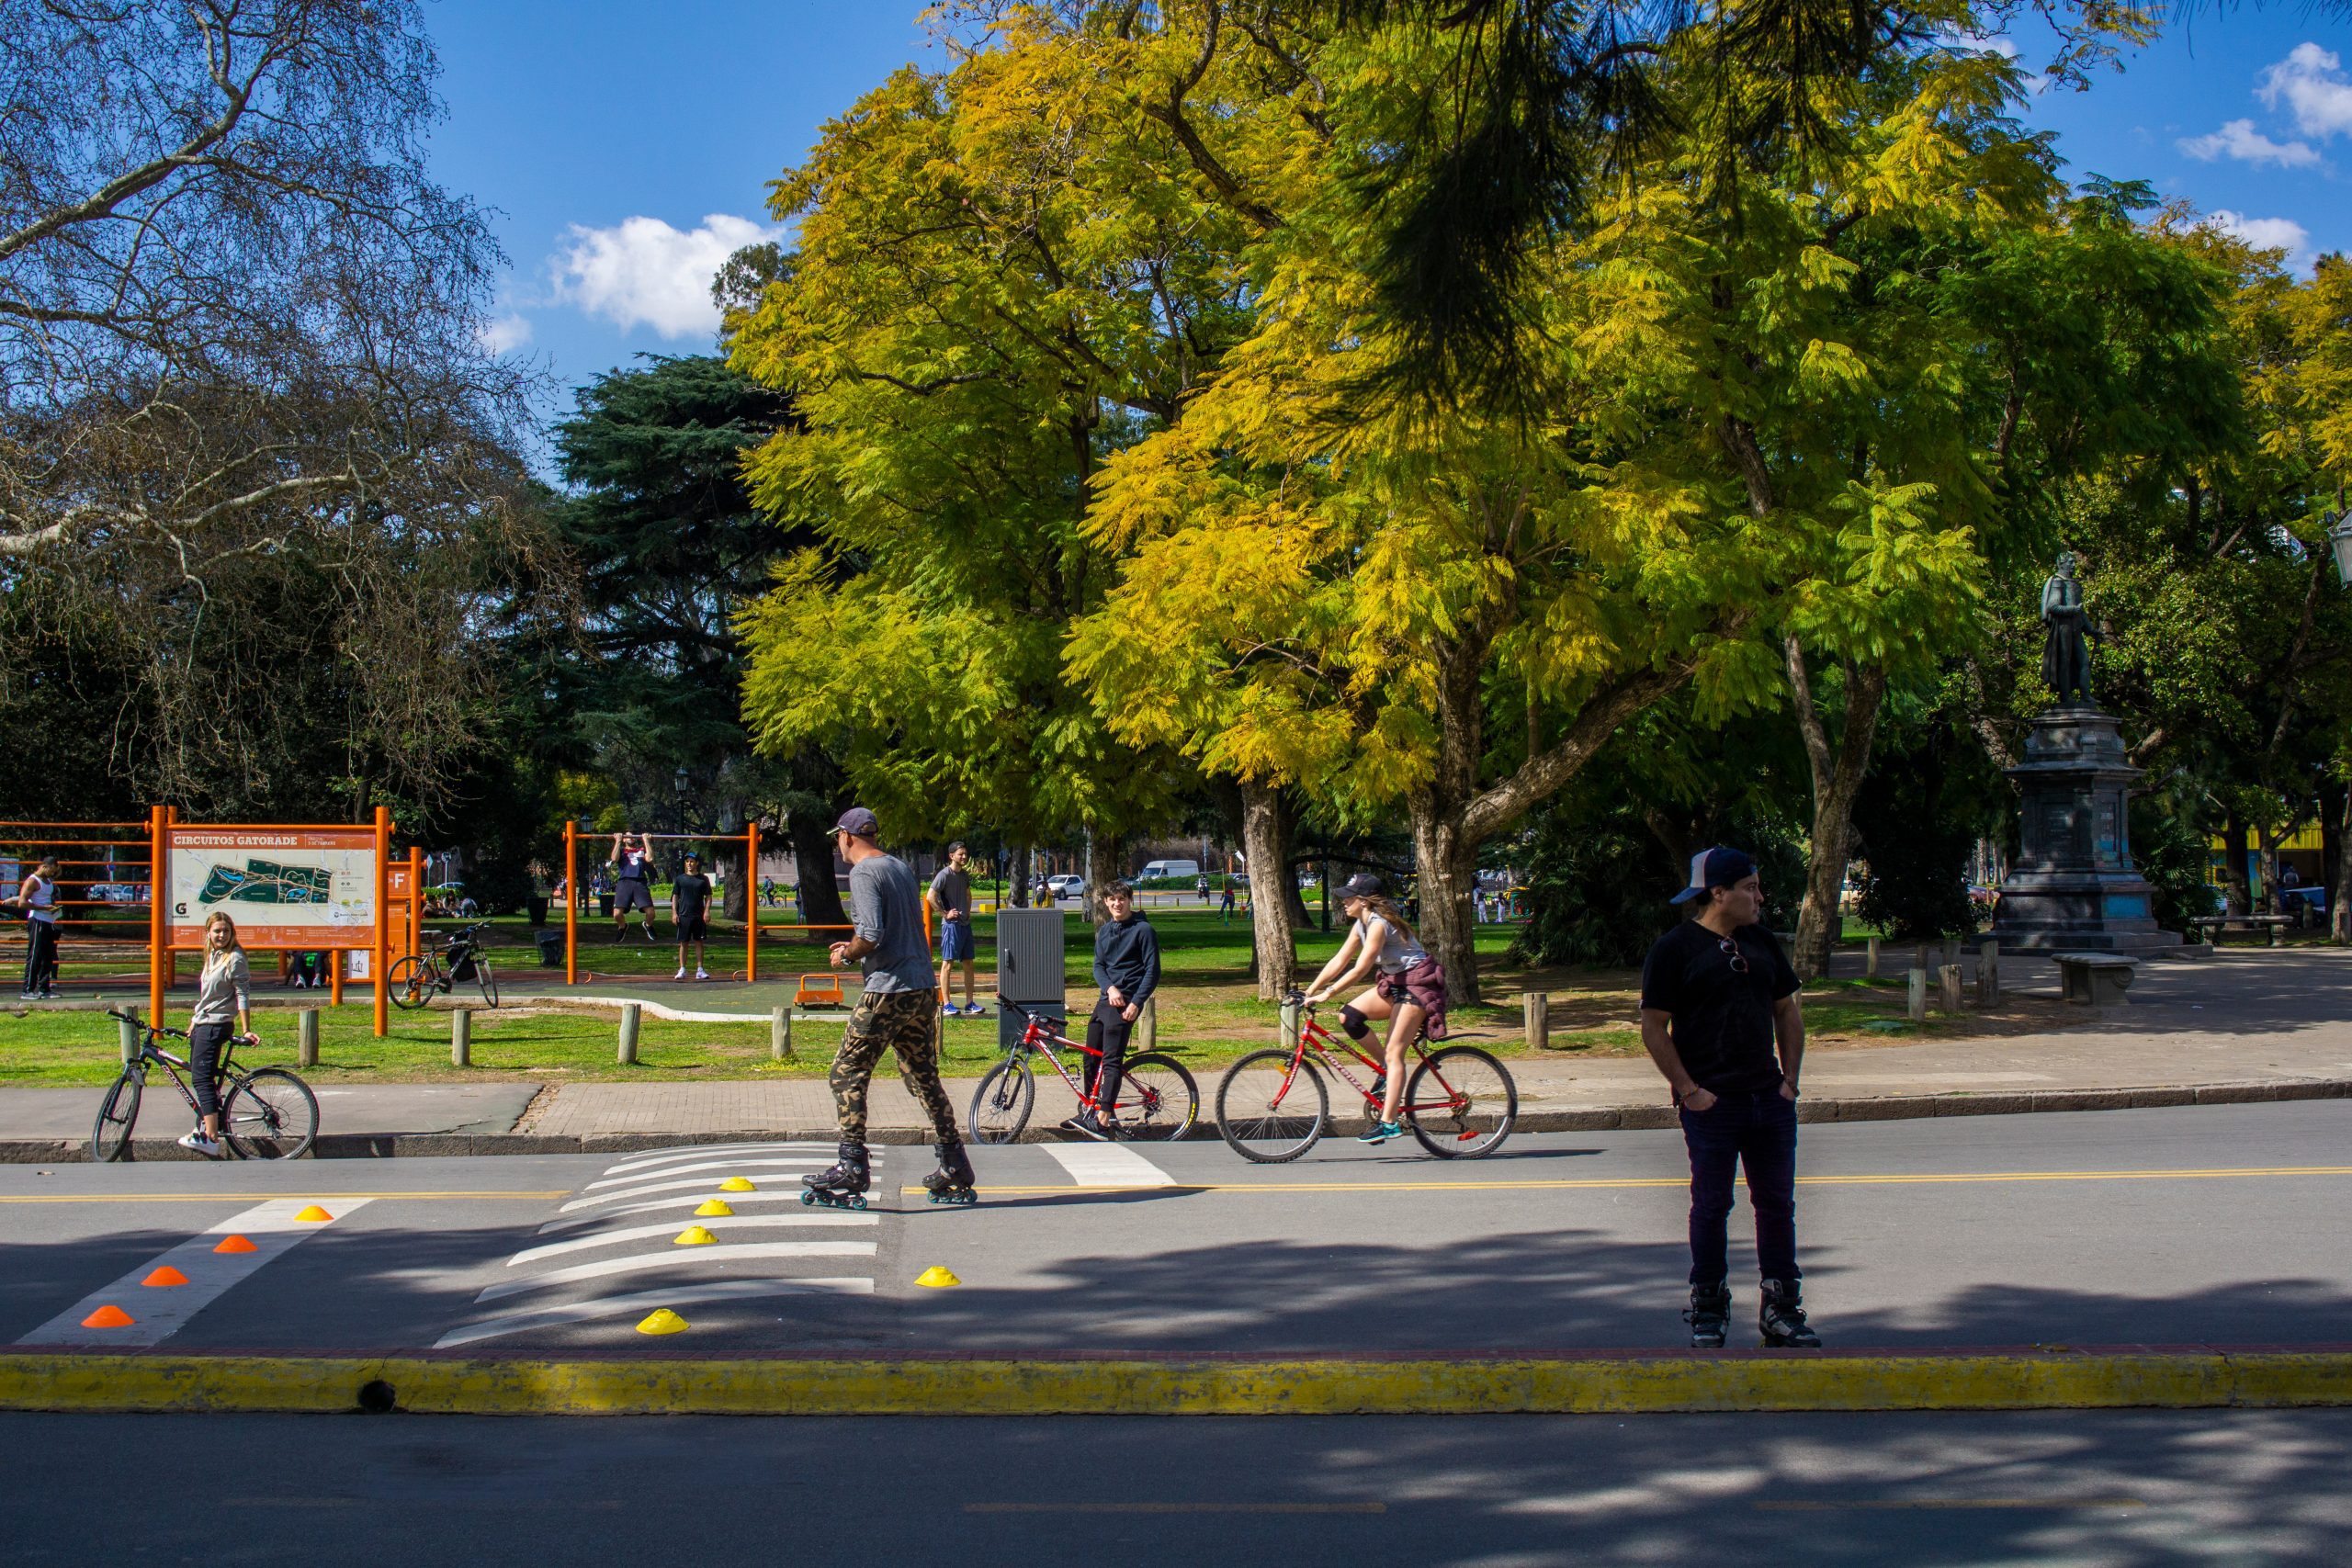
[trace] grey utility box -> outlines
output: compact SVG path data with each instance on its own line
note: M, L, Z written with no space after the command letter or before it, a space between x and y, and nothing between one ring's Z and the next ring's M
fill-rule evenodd
M1066 915L1059 908L1035 909L1005 908L997 915L998 995L1001 1001L1012 1001L1058 1019L1063 1014L1066 990L1065 965ZM1020 1035L1026 1021L1011 1008L1000 1007L1000 1044L1008 1049Z

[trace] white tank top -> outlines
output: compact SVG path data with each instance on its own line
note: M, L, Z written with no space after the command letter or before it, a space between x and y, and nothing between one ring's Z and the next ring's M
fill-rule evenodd
M55 893L54 885L35 873L30 879L39 882L38 889L27 897L28 912L29 919L53 923L57 918L54 911Z
M1374 914L1366 913L1359 922L1359 931L1366 945L1374 951L1376 966L1384 975L1397 975L1427 960L1428 954L1421 945L1401 929Z

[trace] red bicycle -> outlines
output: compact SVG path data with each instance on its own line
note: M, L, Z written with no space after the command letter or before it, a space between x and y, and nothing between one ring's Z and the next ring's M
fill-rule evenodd
M1362 1097L1368 1115L1377 1116L1384 1087L1384 1063L1351 1042L1323 1028L1300 992L1284 998L1299 1010L1298 1038L1294 1045L1246 1055L1228 1069L1217 1091L1216 1121L1221 1136L1236 1152L1257 1163L1283 1163L1301 1157L1318 1142L1328 1128L1330 1099L1319 1066L1336 1074ZM1413 1042L1419 1059L1412 1067L1398 1116L1426 1150L1443 1158L1476 1157L1493 1150L1509 1135L1516 1117L1516 1084L1499 1060L1476 1046L1453 1045L1430 1052L1424 1036ZM1342 1054L1374 1075L1367 1085L1351 1073Z
M1194 1080L1182 1063L1153 1051L1126 1057L1116 1105L1105 1109L1068 1069L1054 1047L1099 1057L1099 1053L1058 1032L1061 1022L1001 998L999 1003L1026 1020L1023 1032L1006 1057L983 1077L971 1102L969 1117L976 1143L1006 1144L1018 1140L1035 1106L1035 1077L1030 1058L1041 1054L1077 1097L1080 1107L1117 1120L1120 1137L1141 1142L1182 1139L1196 1122L1200 1100Z

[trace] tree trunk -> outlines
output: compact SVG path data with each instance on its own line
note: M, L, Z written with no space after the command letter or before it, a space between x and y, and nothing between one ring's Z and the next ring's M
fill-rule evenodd
M1024 842L1016 849L1012 862L1009 883L1001 895L1000 907L1026 908L1030 898L1029 889L1033 876L1033 849Z
M2225 820L2222 833L2224 863L2222 879L2228 913L2237 915L2252 914L2247 863L2247 828L2243 818L2233 811Z
M2331 934L2337 944L2352 944L2352 789L2347 787L2335 837L2332 880L2329 894Z
M2281 836L2266 826L2257 828L2258 863L2260 866L2265 912L2274 915L2285 914L2284 902L2279 886L2279 857L2278 843Z
M1295 886L1288 873L1288 818L1282 806L1280 786L1260 782L1244 782L1241 786L1243 843L1252 886L1251 912L1256 993L1260 1001L1277 1001L1296 985L1295 948L1285 898L1274 896L1284 882Z
M846 927L849 922L833 871L834 841L831 827L834 815L811 811L794 811L787 816L787 833L796 858L797 893L800 921L808 925L824 927Z
M1458 813L1447 811L1432 795L1417 794L1409 802L1417 863L1419 891L1419 931L1421 944L1446 970L1449 999L1464 1005L1479 1002L1480 991L1475 947L1475 896L1477 845L1461 830Z
M1814 807L1806 886L1792 962L1801 979L1827 974L1832 952L1842 931L1841 894L1850 842L1852 806L1865 773L1886 688L1887 671L1880 665L1849 667L1842 729L1833 749L1825 716L1815 700L1803 646L1792 634L1783 642L1788 673L1811 772Z
M1124 878L1128 840L1124 835L1095 830L1090 834L1086 872L1088 878L1084 900L1085 911L1089 922L1099 927L1106 918L1102 900L1102 891L1109 883Z

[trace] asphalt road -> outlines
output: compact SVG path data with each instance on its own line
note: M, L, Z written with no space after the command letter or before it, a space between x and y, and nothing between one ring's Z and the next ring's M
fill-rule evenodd
M1459 1564L1473 1568L1595 1563L2060 1564L2341 1564L2352 1552L2352 1411L1592 1417L889 1419L0 1416L10 1483L0 1491L0 1534L10 1563L367 1562L390 1568L456 1562L544 1562L588 1565L898 1562L927 1564Z
M1293 1166L1250 1166L1213 1141L1172 1145L1026 1145L976 1150L984 1201L973 1208L935 1208L903 1191L931 1168L926 1148L880 1148L873 1209L859 1216L802 1208L798 1177L829 1162L829 1148L783 1145L590 1156L254 1164L0 1167L0 1345L85 1343L208 1349L710 1355L809 1350L1555 1350L1680 1345L1685 1172L1676 1134L1632 1132L1517 1137L1494 1157L1464 1163L1334 1140ZM2352 1341L2352 1229L2335 1220L2352 1195L2352 1103L2315 1103L1806 1126L1801 1153L1800 1238L1815 1318L1831 1347ZM1754 1295L1742 1213L1734 1215L1736 1344L1748 1343ZM672 1244L713 1195L735 1208L707 1247ZM689 1332L655 1340L633 1325L662 1304L688 1319ZM135 1320L130 1328L80 1329L80 1318L110 1303ZM933 1264L961 1276L957 1289L924 1290L913 1280ZM188 1277L184 1287L141 1283L164 1265ZM212 1250L232 1231L255 1242L251 1254ZM324 1224L294 1218L313 1201L334 1216ZM752 1192L718 1193L728 1177L752 1179Z

